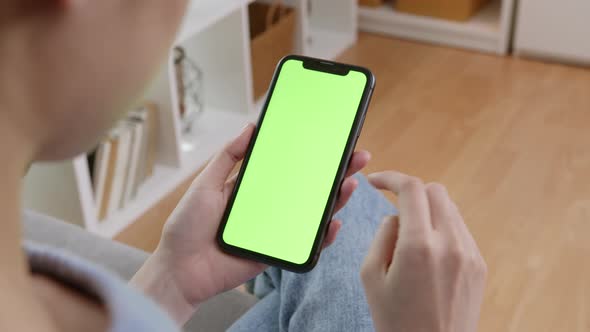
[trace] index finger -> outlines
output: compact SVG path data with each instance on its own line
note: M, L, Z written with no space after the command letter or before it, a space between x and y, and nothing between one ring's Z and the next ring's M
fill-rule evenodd
M431 221L430 210L428 199L424 184L420 179L397 172L393 171L385 171L387 172L376 173L369 175L369 182L378 189L391 191L399 197L398 203L400 230L400 234L410 231L414 233L425 235L430 233L433 229Z

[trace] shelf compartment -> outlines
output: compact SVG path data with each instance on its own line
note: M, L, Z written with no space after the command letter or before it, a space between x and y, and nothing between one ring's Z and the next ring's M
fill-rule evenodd
M405 38L433 43L489 52L504 53L506 48L503 36L503 16L506 12L502 10L502 1L493 1L482 9L467 22L458 22L397 12L390 3L377 8L360 7L359 12L359 25L361 30L370 32L379 33ZM504 5L511 5L509 0Z
M244 8L237 10L211 26L180 44L184 49L188 58L198 66L203 74L203 100L205 109L212 108L229 110L237 112L249 112L252 100L248 86L243 82L250 81L247 68L251 65L245 58L249 59L249 44L244 41L244 25ZM173 104L178 111L178 95L174 93ZM174 77L174 71L172 67L170 77Z
M53 163L37 163L32 166L24 179L23 192L23 203L25 209L31 210L90 229L94 226L93 221L96 213L87 160L85 155L71 160Z
M181 150L186 151L188 146L193 146L196 153L209 154L203 151L198 151L203 141L216 140L215 133L210 131L206 126L212 126L220 131L224 131L224 127L218 127L214 120L228 120L223 116L217 117L213 114L222 109L222 114L234 113L237 118L243 118L250 114L253 107L250 64L249 39L247 35L247 24L246 5L240 8L181 44L189 58L199 67L203 74L202 88L203 100L203 113L197 116L193 125L193 130L196 134L180 133ZM183 166L195 170L199 167L189 155L183 152L181 157ZM172 102L176 110L174 113L180 118L178 107L179 102L177 94L173 94ZM212 133L211 137L203 133ZM171 86L176 86L174 81Z

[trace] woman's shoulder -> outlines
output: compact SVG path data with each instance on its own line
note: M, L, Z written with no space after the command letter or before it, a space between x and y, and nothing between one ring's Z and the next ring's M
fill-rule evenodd
M134 289L121 279L104 269L61 249L30 243L26 243L24 247L27 254L32 273L49 278L62 285L75 290L88 297L100 301L109 317L110 325L109 331L116 332L139 331L178 331L178 327L157 305L138 291Z

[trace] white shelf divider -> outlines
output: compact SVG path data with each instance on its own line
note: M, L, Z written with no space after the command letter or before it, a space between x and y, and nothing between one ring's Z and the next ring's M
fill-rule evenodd
M85 228L91 231L95 231L98 221L98 210L96 206L96 200L94 194L90 173L88 160L85 154L74 159L73 165L74 169L75 177L77 184L77 194L78 201L81 207L80 212Z
M303 12L307 14L302 18L302 23L308 27L305 29L306 35L304 37L305 49L305 54L312 57L328 59L333 59L337 57L356 42L357 38L358 22L358 9L357 0L308 0L302 2Z
M159 73L142 99L148 101L157 103L158 109L158 142L156 163L172 167L177 167L181 164L179 139L180 127L179 119L177 115L177 108L173 105L177 105L177 99L175 94L176 84L176 80L170 79L174 74L174 68L171 57L168 62L163 65Z
M467 22L458 22L397 12L390 3L377 8L360 7L359 12L359 25L361 30L371 32L384 34L442 45L447 45L481 51L502 54L507 53L510 33L510 29L514 3L513 0L495 0L483 8Z
M299 54L306 54L306 39L309 33L308 31L309 29L306 18L308 14L308 0L284 0L285 5L294 7L297 18L295 40L295 46L294 53ZM261 0L259 1L269 3L274 0Z

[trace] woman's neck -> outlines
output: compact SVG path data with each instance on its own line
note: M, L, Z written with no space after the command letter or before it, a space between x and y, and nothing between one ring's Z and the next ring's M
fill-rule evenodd
M73 328L65 323L89 322L89 311L100 314L103 322L108 322L108 318L104 310L95 304L88 304L82 295L52 280L31 274L26 255L22 247L21 214L22 182L28 167L35 158L42 141L44 126L33 122L38 120L35 112L29 110L39 109L31 104L34 100L26 86L27 78L27 67L23 59L27 38L16 32L18 27L13 29L7 34L0 34L0 295L0 331L79 331L81 328ZM104 329L105 324L95 324L94 328ZM67 316L63 316L64 308L68 308ZM88 331L94 330L88 327Z
M28 165L33 157L33 150L32 145L17 132L20 126L3 117L4 113L0 109L0 154L2 162L0 165L0 227L2 227L0 234L0 268L3 272L0 275L0 281L8 274L6 268L13 267L15 273L22 273L26 270L21 245L21 195L22 179L24 176Z
M8 115L16 112L7 111L0 109L0 173L0 292L2 296L0 300L0 330L14 330L25 331L37 328L51 330L52 322L51 318L45 309L39 302L35 294L26 257L22 247L21 222L21 195L22 179L29 163L34 157L34 146L19 133L21 129L18 123L12 122Z

